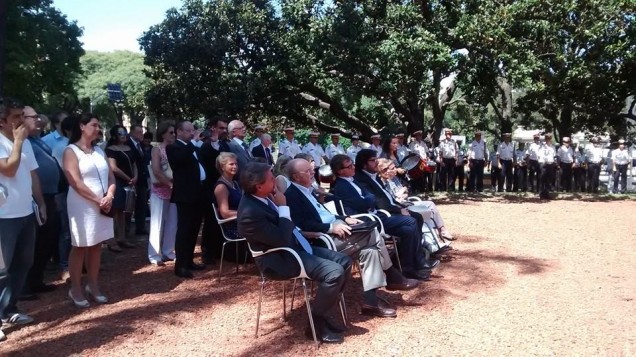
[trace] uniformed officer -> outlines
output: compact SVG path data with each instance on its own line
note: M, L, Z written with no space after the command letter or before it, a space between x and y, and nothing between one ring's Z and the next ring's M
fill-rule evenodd
M265 127L262 125L256 125L254 129L255 130L254 135L254 139L250 142L249 149L250 154L252 150L252 149L261 144L261 137L265 132ZM270 151L271 149L271 143L270 145Z
M410 152L417 154L420 158L421 162L424 162L428 164L429 156L429 149L428 147L423 139L423 130L418 130L412 133L413 140L409 144L409 148ZM417 177L413 177L410 183L413 190L420 192L424 192L429 185L429 180L432 178L432 174L427 171L422 171ZM430 185L432 185L431 181Z
M631 158L627 149L626 148L624 139L620 139L618 142L619 146L617 149L612 150L611 156L612 160L612 168L614 184L613 185L613 192L615 193L619 191L618 186L620 177L620 193L625 193L627 185L627 171L629 166L631 162Z
M454 176L452 186L454 189L455 185L455 181L458 181L458 188L459 192L464 192L465 176L465 167L466 155L462 146L463 144L461 140L455 140L458 148L457 155L457 161L455 167Z
M332 134L331 135L331 139L332 143L328 145L325 151L327 156L328 160L330 160L336 155L341 154L345 154L346 152L343 147L339 142L340 136L340 134L336 133ZM329 161L325 162L328 163Z
M452 138L452 129L445 129L445 138L440 143L438 147L439 149L440 177L441 190L445 190L454 191L453 180L454 182L454 172L458 157L458 147L456 143Z
M560 191L571 192L572 177L572 173L574 161L574 152L570 146L570 137L563 137L562 144L559 148L557 152L557 159L558 165L561 171L560 184Z
M583 150L583 147L579 145L578 141L575 138L572 142L572 147L574 154L573 177L574 183L573 192L586 192L586 171L585 154Z
M484 169L488 160L488 153L485 140L482 140L482 135L481 131L476 131L474 134L474 139L470 145L467 152L469 169L470 169L468 185L467 190L473 192L477 191L479 192L483 192L483 179Z
M513 173L514 145L511 141L511 133L504 133L503 136L504 141L499 144L497 151L497 158L501 172L500 180L498 186L498 191L503 193L504 184L505 180L506 192L512 192L513 177Z
M493 192L497 192L498 184L501 179L501 169L499 161L497 155L498 145L494 144L493 150L489 156L490 159L488 163L488 167L490 171L491 188Z
M555 181L556 163L556 151L552 141L552 134L547 133L545 136L545 143L540 147L538 160L541 168L541 178L540 197L544 199L549 199L549 193L553 190L553 186Z
M533 142L528 146L526 160L527 158L528 176L529 188L531 192L538 193L539 191L540 184L541 168L538 161L539 152L542 145L540 141L540 134L536 132L533 136Z
M405 135L403 133L399 133L395 135L398 140L398 145L396 155L399 162L401 162L409 155L410 151L408 146L404 144L404 139Z
M516 192L520 191L525 192L527 191L527 187L528 167L526 161L527 153L524 143L519 143L514 156L514 180L513 191Z
M382 153L383 149L382 148L381 142L381 138L380 134L375 134L370 137L372 142L369 148L376 151L378 156Z
M309 132L309 143L303 146L302 152L311 155L314 162L314 168L316 181L320 183L319 179L318 170L322 163L323 159L325 163L329 163L327 157L322 147L318 142L319 134L318 132Z
M279 145L279 156L286 156L292 159L298 154L302 152L300 144L294 139L295 129L294 127L288 127L284 129L285 137Z
M602 146L598 137L591 138L591 143L588 144L585 149L585 158L587 165L587 189L588 193L598 193L599 180L601 168L601 166L603 163L603 150Z
M346 154L351 158L352 162L355 162L355 159L358 153L362 148L360 144L360 140L359 135L352 135L351 139L351 143L352 145L346 150Z

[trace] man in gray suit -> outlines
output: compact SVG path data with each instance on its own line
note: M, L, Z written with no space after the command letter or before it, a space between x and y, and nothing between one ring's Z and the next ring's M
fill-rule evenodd
M377 296L377 289L383 287L389 290L409 290L414 288L418 285L418 281L404 278L400 272L392 266L392 262L382 239L376 229L352 233L352 227L363 222L354 218L334 215L318 202L312 192L312 185L313 171L309 162L303 159L294 159L287 165L292 183L285 193L293 222L303 231L325 233L356 241L355 236L362 234L369 243L356 254L360 264L362 283L364 292L363 297L362 314L381 317L396 317L396 311L387 301Z
M244 141L246 134L246 126L239 120L232 120L228 125L228 131L230 135L231 139L228 144L230 151L237 156L238 164L238 171L236 177L240 177L240 171L246 167L249 162L253 161L254 158L249 150L248 144Z

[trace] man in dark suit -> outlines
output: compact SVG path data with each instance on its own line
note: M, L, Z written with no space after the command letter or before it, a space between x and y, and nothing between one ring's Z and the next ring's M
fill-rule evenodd
M360 262L362 282L364 291L363 298L364 302L361 309L363 314L381 317L396 317L396 311L387 301L377 296L377 289L386 286L388 290L409 290L414 288L420 283L416 280L405 279L398 270L393 267L389 254L377 229L352 233L351 225L364 223L356 218L334 215L321 205L313 195L312 188L313 169L310 163L303 159L293 159L287 166L292 183L285 193L292 219L303 232L317 232L331 234L343 238L347 237L353 241L358 241L358 236L369 244L361 250L357 257Z
M246 134L246 127L241 121L237 120L232 120L228 125L228 130L230 134L231 138L228 144L230 151L236 155L238 163L238 168L237 177L240 177L240 173L243 168L250 162L254 159L249 149L248 144L244 141Z
M271 143L271 136L268 134L262 134L260 138L261 143L253 148L251 152L253 157L255 158L259 157L265 159L265 162L272 166L274 165L273 158L270 147Z
M147 235L148 233L145 222L148 209L148 180L149 176L145 154L145 146L143 142L143 127L138 124L132 124L130 130L130 134L128 138L128 145L131 147L134 161L137 167L138 177L135 187L137 193L134 217L135 217L135 230L137 235Z
M175 265L175 274L180 277L187 278L193 278L192 270L204 270L205 265L193 263L193 254L203 215L209 202L210 193L205 183L206 173L200 161L198 149L191 142L195 128L190 121L183 121L176 124L177 141L166 148L167 157L173 172L173 187L171 201L176 204L178 221L175 245L176 260Z
M317 334L323 342L343 342L342 329L334 324L330 311L335 310L339 301L339 296L343 290L347 277L350 273L351 259L345 255L325 248L311 246L295 227L290 218L290 213L283 193L275 191L275 179L268 164L257 162L251 162L242 170L241 185L244 191L238 210L238 231L241 236L245 237L253 250L266 251L272 248L285 247L293 249L300 257L309 277L319 284L312 307ZM279 280L293 278L299 274L300 269L294 258L287 252L279 251L255 258L256 264L264 276Z
M424 280L430 279L430 266L426 261L422 252L421 237L421 226L418 226L416 219L407 214L396 214L389 217L376 211L379 198L358 183L354 178L356 167L347 155L335 155L330 164L333 173L337 176L332 192L342 201L347 214L368 213L373 213L378 215L382 221L386 233L399 237L398 252L404 276L415 279ZM369 159L368 155L373 154L372 158L375 159L375 150L363 149L357 155L356 164L361 156L365 160Z

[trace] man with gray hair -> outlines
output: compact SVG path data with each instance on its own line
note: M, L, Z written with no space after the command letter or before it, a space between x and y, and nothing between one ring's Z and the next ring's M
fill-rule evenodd
M244 141L246 134L246 126L239 120L232 120L228 125L228 130L230 134L231 139L229 143L228 143L230 151L237 156L238 164L238 170L237 174L240 178L240 173L242 169L246 167L249 162L253 161L253 157L246 142Z
M298 254L309 277L319 285L311 308L317 335L323 342L332 343L344 342L343 332L347 327L339 326L331 313L337 306L351 268L351 259L343 254L319 247L312 247L294 225L290 217L290 209L287 205L284 193L276 191L275 179L268 164L257 162L250 162L244 169L241 178L241 183L244 193L238 208L237 223L239 235L245 237L253 250L265 252L273 248L284 247L290 248ZM291 279L299 274L300 268L291 253L283 251L276 251L255 258L255 262L263 276L276 280Z
M261 135L259 142L261 142L251 150L253 157L259 157L265 159L269 166L273 166L274 162L273 161L273 157L271 151L271 141L272 143L271 136L265 133Z

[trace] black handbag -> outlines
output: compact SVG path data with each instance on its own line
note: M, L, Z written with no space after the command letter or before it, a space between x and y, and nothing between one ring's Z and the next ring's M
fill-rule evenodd
M357 224L351 226L351 234L343 238L336 236L332 236L337 251L348 256L352 256L356 254L366 247L371 245L371 241L374 237L373 232L378 226L377 221L370 221Z

